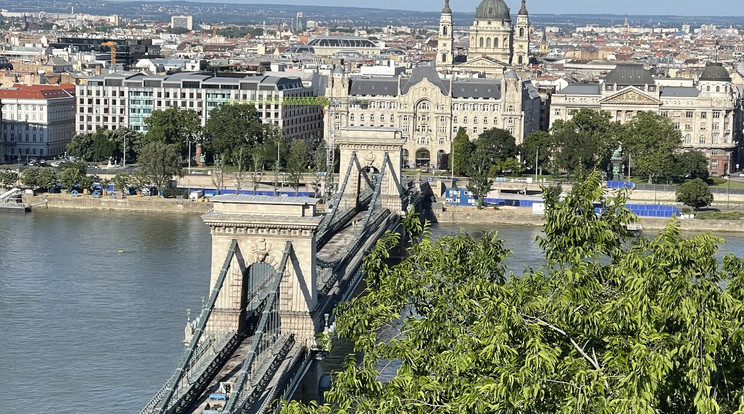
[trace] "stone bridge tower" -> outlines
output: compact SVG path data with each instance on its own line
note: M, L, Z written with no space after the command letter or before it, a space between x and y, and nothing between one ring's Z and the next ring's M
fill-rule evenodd
M279 289L279 311L282 331L294 333L299 342L304 341L308 344L314 341L315 327L311 314L318 302L316 263L316 232L322 217L316 214L317 199L304 197L279 197L236 195L213 196L214 209L202 217L209 227L212 237L212 262L210 290L217 281L232 241L237 240L240 252L236 260L244 263L234 263L219 295L206 329L210 333L228 332L240 329L245 317L247 302L252 290L262 288L253 279L252 269L262 268L264 273L272 274L271 270L282 271L278 268L288 242L292 244Z
M383 208L388 208L394 215L404 211L404 201L401 197L403 188L401 181L402 150L406 140L402 136L402 131L396 128L368 127L346 127L339 129L336 141L340 151L340 172L342 181L354 153L356 154L359 168L367 170L370 177L385 170L380 194ZM361 172L358 168L353 168L342 198L340 207L353 206L357 199L359 192L364 189ZM386 155L390 162L386 161Z

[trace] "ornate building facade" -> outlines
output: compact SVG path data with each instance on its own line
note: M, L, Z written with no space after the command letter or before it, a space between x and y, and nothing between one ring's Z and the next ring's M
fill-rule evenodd
M552 95L551 108L551 124L559 119L568 121L581 107L608 113L613 121L630 122L638 112L651 111L669 118L676 129L680 130L683 139L682 148L688 150L700 150L709 157L709 172L714 175L724 175L736 170L736 163L742 163L739 153L744 131L743 97L734 86L727 70L719 63L709 63L696 82L680 80L679 86L672 86L655 78L640 65L620 64L601 81L592 83L573 84Z
M331 106L326 113L325 120L331 134L325 137L329 141L333 139L334 132L343 127L390 127L400 129L407 140L403 149L403 163L409 167L418 166L446 169L446 155L450 153L453 139L460 127L465 128L470 138L475 139L482 133L491 128L507 129L516 139L518 145L526 136L540 127L540 98L531 81L520 79L512 69L498 78L464 79L441 79L433 66L420 66L409 76L386 77L382 76L373 77L349 76L338 69L330 76L325 96L331 100Z
M526 6L525 0L523 0L514 26L510 13L510 9L503 0L484 0L477 6L474 20L469 32L469 45L466 62L455 64L453 50L454 37L452 31L453 26L452 11L449 5L449 0L445 0L445 6L441 13L437 67L441 71L455 71L466 70L500 76L508 68L513 66L520 67L529 64L529 16Z

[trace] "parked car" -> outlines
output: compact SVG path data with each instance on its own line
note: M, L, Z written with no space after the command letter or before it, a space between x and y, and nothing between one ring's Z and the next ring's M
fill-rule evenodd
M155 186L145 186L140 189L140 191L142 196L158 196L159 194L158 188Z

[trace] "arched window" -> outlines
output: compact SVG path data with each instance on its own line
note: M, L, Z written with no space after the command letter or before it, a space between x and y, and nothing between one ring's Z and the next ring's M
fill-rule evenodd
M484 47L484 38L482 37L480 37L479 43L479 47L482 47L480 48Z
M720 86L716 86L716 92L720 92Z
M708 85L706 89L708 93L709 91L710 93L710 86Z
M493 46L494 48L498 48L498 40L499 39L495 38L493 40Z
M442 55L442 62L447 62L447 55L448 54L444 53Z
M447 35L447 30L448 32L447 26L443 26L443 35Z
M519 35L520 37L524 37L524 28L520 28L519 31Z
M486 39L486 47L489 48L491 47L491 39L490 37Z
M508 38L505 37L503 38L502 47L507 47L508 43Z
M523 64L523 56L519 55L521 56L518 56L518 64L521 65Z

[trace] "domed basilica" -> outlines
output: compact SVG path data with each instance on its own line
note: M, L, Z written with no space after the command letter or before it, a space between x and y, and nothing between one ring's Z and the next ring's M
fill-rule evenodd
M529 62L529 18L525 0L522 0L521 7L517 15L516 24L513 24L509 8L504 0L484 0L477 6L474 20L469 32L469 45L466 62L455 62L452 11L449 0L445 0L445 5L442 11L440 22L437 61L437 67L441 72L456 71L484 72L488 75L495 75L500 76L508 68L526 66Z

